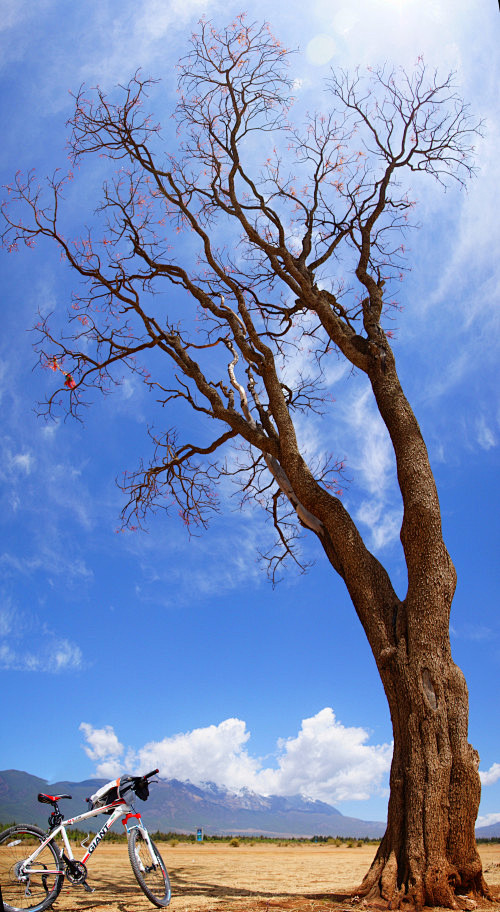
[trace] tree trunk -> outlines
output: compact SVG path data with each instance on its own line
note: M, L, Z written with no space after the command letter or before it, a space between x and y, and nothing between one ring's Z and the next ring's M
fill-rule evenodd
M449 635L450 612L456 584L456 571L442 540L439 506L426 454L418 451L420 437L418 427L410 414L408 438L413 430L413 459L399 471L402 490L406 493L402 538L408 573L407 598L400 601L384 568L364 546L350 520L338 503L329 509L317 500L316 511L326 527L321 541L331 563L343 577L375 658L390 708L394 737L394 748L387 830L371 868L357 892L365 897L385 899L395 909L404 899L419 908L425 905L456 908L456 896L464 893L489 897L475 840L475 825L480 799L479 756L468 742L468 692L464 677L452 659Z
M359 890L362 896L390 901L394 909L405 899L420 907L425 905L456 908L456 894L490 895L483 878L481 861L476 847L474 827L480 800L479 757L467 740L468 718L468 694L464 676L452 660L447 629L440 632L434 624L432 649L425 641L429 628L423 617L424 611L409 611L405 602L394 611L394 647L378 657L378 664L390 706L394 735L394 748L387 830L372 865ZM446 609L436 613L442 618L448 614Z

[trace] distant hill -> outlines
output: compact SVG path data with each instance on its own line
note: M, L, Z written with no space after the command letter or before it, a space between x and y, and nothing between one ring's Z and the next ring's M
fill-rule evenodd
M203 787L176 780L160 780L151 787L147 806L137 799L136 804L143 811L148 828L165 832L193 833L201 826L207 835L258 835L282 837L301 836L327 836L380 838L385 830L385 823L364 821L343 815L329 804L300 797L261 796L249 791L234 793L207 782ZM39 792L71 794L73 799L60 802L66 817L75 816L86 809L85 799L107 780L93 779L77 783L65 781L50 784L45 780L17 770L0 771L0 822L34 823L45 828L50 810L49 806L38 803L37 796ZM95 818L88 826L95 830L103 818Z
M500 838L500 821L495 824L489 826L476 828L476 838L495 839Z
M287 797L272 796L266 797L245 790L236 794L210 783L200 787L188 782L162 779L152 785L147 805L136 799L136 804L144 814L148 828L165 832L193 833L201 826L207 835L262 835L272 837L326 836L380 838L385 830L385 823L362 820L342 815L335 807L322 802L308 800L299 796ZM86 798L107 781L103 779L89 779L78 783L66 781L49 784L46 780L18 770L0 771L0 823L34 823L46 829L50 806L38 803L37 796L39 792L72 794L72 800L60 802L66 817L74 816L86 810ZM476 829L477 838L500 838L500 823ZM97 829L103 818L96 818L82 829Z

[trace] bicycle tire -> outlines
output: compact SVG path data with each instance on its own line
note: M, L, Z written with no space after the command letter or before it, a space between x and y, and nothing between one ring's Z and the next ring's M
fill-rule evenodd
M159 908L167 906L171 898L171 892L169 876L158 849L151 839L151 845L155 854L152 859L147 841L139 829L134 827L128 834L128 853L133 872L140 887L151 902Z
M44 842L48 834L34 825L15 825L0 833L0 879L5 912L42 912L53 904L60 892L64 878L64 869L59 850L54 842L50 842L45 846L33 865L33 874L22 877L18 875L20 863L32 853L34 844ZM50 874L43 874L41 869L50 870Z

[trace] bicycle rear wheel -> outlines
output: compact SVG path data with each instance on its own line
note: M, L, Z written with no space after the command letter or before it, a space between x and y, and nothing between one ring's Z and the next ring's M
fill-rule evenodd
M169 905L171 894L169 877L161 856L155 844L150 839L153 852L152 857L148 843L139 828L134 828L128 834L128 849L131 865L135 876L141 888L150 901L159 908Z
M64 877L64 870L58 847L52 842L48 843L29 866L24 867L24 861L46 840L46 833L37 827L29 825L16 825L0 833L0 880L5 912L40 912L50 907L57 897L61 889Z

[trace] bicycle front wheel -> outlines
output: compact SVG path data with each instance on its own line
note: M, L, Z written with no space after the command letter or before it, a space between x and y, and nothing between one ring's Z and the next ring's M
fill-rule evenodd
M169 877L165 865L155 844L150 840L153 852L152 856L147 840L138 828L134 828L128 834L128 849L131 865L135 876L141 888L150 901L158 907L163 907L169 904L171 896L171 891Z
M16 825L0 833L0 880L5 912L41 912L52 905L60 892L64 877L63 865L59 851L55 843L49 842L28 865L26 861L46 839L46 834L37 827L29 825Z

